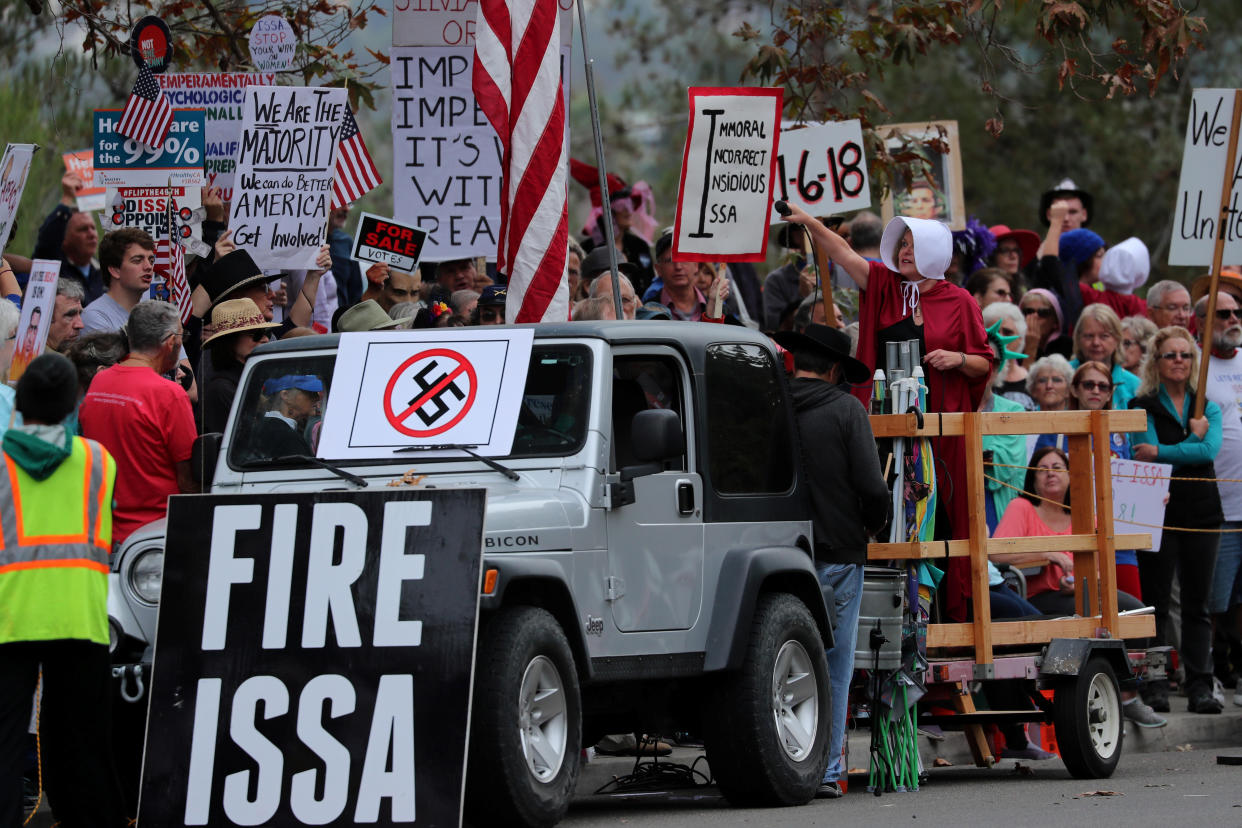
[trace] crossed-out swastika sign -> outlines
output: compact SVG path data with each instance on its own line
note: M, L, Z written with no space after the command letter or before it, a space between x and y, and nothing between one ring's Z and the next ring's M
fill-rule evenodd
M384 413L393 429L413 437L431 437L449 430L465 417L473 405L478 388L478 379L473 364L458 352L447 349L431 349L410 357L393 373L385 388Z
M488 329L436 329L432 331L345 333L339 340L334 377L328 397L317 455L326 460L390 460L413 447L421 448L421 459L461 457L460 450L440 448L447 444L470 445L481 456L502 457L510 455L534 342L533 330L492 327Z

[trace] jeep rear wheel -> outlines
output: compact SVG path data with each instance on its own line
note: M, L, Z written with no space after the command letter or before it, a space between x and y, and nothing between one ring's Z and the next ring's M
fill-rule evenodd
M550 613L537 607L519 606L500 609L481 631L476 660L466 804L468 821L475 825L551 826L565 816L578 775L581 746L581 721L579 689L572 652L563 631Z
M789 594L769 594L759 597L743 668L719 681L705 734L709 764L721 792L733 805L789 805L806 803L814 796L827 763L830 721L828 668L822 641L813 617L802 602Z

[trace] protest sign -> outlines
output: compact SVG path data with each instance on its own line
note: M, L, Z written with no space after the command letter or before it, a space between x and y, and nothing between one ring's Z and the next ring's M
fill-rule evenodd
M826 216L868 208L872 205L860 121L849 121L811 124L801 127L791 123L782 125L777 159L776 198L795 205L815 216ZM769 224L785 222L784 218L773 209L769 217Z
M82 188L75 195L78 211L86 212L103 210L106 204L105 194L106 188L95 183L94 176L93 150L87 149L62 154L66 172L76 174L84 184Z
M252 65L261 71L283 71L289 69L292 65L297 45L297 39L290 24L284 18L277 15L267 15L256 21L251 30L249 38L249 49Z
M0 252L8 243L34 154L38 147L33 144L9 144L0 163Z
M474 451L483 456L503 456L510 454L534 339L531 329L458 330L437 328L433 334L422 331L343 334L339 343L334 384L325 413L317 455L337 460L375 458L377 452L410 447L461 444L475 446ZM453 456L458 451L436 452L428 450L419 456Z
M695 87L689 88L690 120L683 156L672 255L676 261L762 261L766 254L768 217L772 210L783 95L779 88L729 88Z
M95 110L93 156L97 184L105 186L165 186L169 184L200 187L204 185L205 113L201 110L174 110L174 119L162 148L152 148L123 135L117 130L123 110Z
M1114 531L1118 533L1150 533L1152 537L1152 550L1159 550L1161 542L1163 523L1172 467L1168 464L1127 460L1112 458L1111 463L1114 516Z
M1223 232L1225 240L1223 260L1226 264L1242 260L1242 208L1239 204L1239 178L1242 174L1242 160L1237 153L1233 159L1227 158L1235 89L1195 89L1192 96L1187 124L1168 263L1172 265L1212 266L1216 241ZM1232 171L1230 190L1225 200L1227 209L1222 213L1222 185L1228 171Z
M236 246L247 249L260 268L313 268L326 232L326 223L332 191L338 142L345 111L346 91L338 88L252 86L245 89L241 138L237 155L235 196L230 205L229 225Z
M169 502L167 547L179 553L165 556L138 818L142 826L407 824L454 827L460 824L481 570L484 490L421 491L388 489L381 491L175 496Z
M171 34L168 25L157 16L147 16L138 21L131 32L130 45L131 56L137 66L141 67L145 63L152 73L157 74L164 72L168 68L172 51Z
M55 297L61 262L50 260L35 260L32 265L17 329L16 345L9 372L9 382L15 385L31 361L41 354L45 345L53 314Z
M473 51L479 4L474 0L392 0L392 46L430 46L463 47ZM567 48L572 42L574 0L557 0L561 13L561 43Z
M168 196L172 193L174 214L173 227L175 238L191 252L200 252L191 239L201 242L202 232L201 189L196 187L126 187L107 190L108 209L105 230L109 231L127 227L135 227L146 231L158 242L168 236Z
M908 182L899 173L895 178L890 192L882 204L882 217L886 222L895 215L944 221L952 230L965 230L966 220L962 181L961 151L957 121L932 121L921 123L892 124L880 128L890 152L900 152L904 140L913 142L912 150L922 157L922 163ZM924 141L931 141L947 149L946 154L924 146Z
M230 201L233 196L235 158L241 133L243 99L246 86L274 85L277 81L275 72L256 73L172 73L159 76L158 81L170 105L177 109L203 109L205 116L205 151L203 159L206 186L221 188L222 201Z
M423 229L402 224L391 219L362 212L357 226L352 258L358 261L386 264L400 271L413 272L417 266L427 234Z

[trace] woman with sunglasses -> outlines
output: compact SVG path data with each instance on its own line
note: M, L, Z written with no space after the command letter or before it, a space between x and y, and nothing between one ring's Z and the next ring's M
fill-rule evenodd
M1123 339L1120 319L1110 307L1101 303L1094 303L1086 306L1081 313L1074 331L1074 356L1070 364L1076 368L1084 362L1093 361L1111 366L1111 382L1113 389L1112 407L1119 410L1125 409L1130 399L1136 396L1140 383L1139 377L1122 367L1120 348Z
M792 204L787 221L805 226L817 245L856 282L860 289L858 356L870 372L882 367L886 343L918 340L928 389L927 408L928 412L976 412L994 362L978 306L968 292L944 279L953 254L952 235L940 221L898 216L887 223L879 243L882 263L865 260L838 235ZM968 530L967 498L963 497L966 474L965 449L962 438L934 438L933 443L946 520L937 520L937 538L965 538ZM968 615L969 565L965 559L951 559L942 592L948 617L964 621ZM869 403L871 383L867 383L856 392L865 405Z
M1147 411L1147 431L1132 435L1134 460L1170 463L1173 467L1160 550L1155 554L1144 554L1139 562L1142 593L1155 608L1157 643L1167 643L1171 583L1176 572L1180 580L1181 612L1180 654L1186 675L1189 711L1199 713L1221 713L1221 704L1212 696L1211 620L1207 604L1220 536L1213 531L1184 531L1180 530L1218 530L1224 520L1213 463L1222 443L1221 411L1215 402L1207 401L1203 417L1194 418L1199 353L1188 330L1177 325L1160 329L1153 338L1143 368L1141 392L1128 406ZM1155 710L1168 711L1167 682L1152 682L1146 698Z
M1050 291L1042 288L1035 288L1024 294L1019 304L1027 325L1027 331L1023 349L1031 362L1051 354L1059 354L1067 358L1072 354L1072 343L1069 337L1064 334L1060 299Z
M223 432L238 385L243 366L250 354L259 344L268 341L272 329L280 327L280 323L267 322L255 302L247 298L222 301L212 308L210 323L202 330L205 337L203 347L209 354L212 370L206 379L202 402L202 428L204 433Z

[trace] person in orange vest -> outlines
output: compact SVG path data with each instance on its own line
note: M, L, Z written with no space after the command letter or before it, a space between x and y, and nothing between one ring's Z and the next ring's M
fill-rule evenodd
M64 828L126 826L121 788L111 758L110 666L107 600L115 461L99 443L72 435L61 422L73 411L77 396L77 375L73 364L61 354L47 353L33 360L17 384L15 404L25 423L7 431L1 443L4 469L0 469L0 828L20 826L23 820L22 769L32 705L42 668L40 715L42 777L56 816Z

